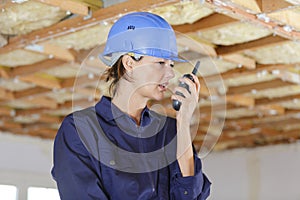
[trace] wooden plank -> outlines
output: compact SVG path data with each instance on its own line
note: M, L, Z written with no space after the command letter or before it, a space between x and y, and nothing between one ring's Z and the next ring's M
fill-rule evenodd
M36 95L41 93L50 92L51 90L47 88L41 87L38 86L38 87L31 88L19 91L13 92L14 96L14 98L21 98L33 95Z
M31 44L26 46L25 49L28 50L44 54L55 57L53 58L60 59L66 61L75 61L75 57L71 51L65 48L60 47L56 45L45 43L43 44Z
M5 129L22 129L23 128L22 124L14 122L15 121L5 121L4 123L3 121L2 128Z
M232 0L233 3L234 1L234 3L246 8L251 10L257 13L260 13L261 12L261 8L259 3L255 0Z
M283 81L280 79L274 79L274 80L262 82L247 85L239 86L229 87L227 93L227 95L240 94L249 92L257 90L255 91L257 91L274 88L281 87L289 86L294 85L294 84L287 82Z
M56 135L58 130L47 127L39 127L29 128L25 127L28 129L25 134L31 135L32 136L44 138L49 139L54 139L54 138Z
M96 10L100 8L103 8L104 4L103 0L73 0L75 1L83 3L89 6L91 9Z
M91 106L93 106L95 102L93 101L88 101L88 99L84 99L86 98L82 99L74 100L67 101L63 103L58 105L58 109L65 109L67 108L72 109L76 106L77 107L81 106L79 107L85 108Z
M99 77L95 75L95 76L84 75L82 76L71 77L66 79L61 80L61 87L63 88L77 86L78 88L78 86L82 87L87 84L91 84L92 82L99 81Z
M13 92L9 91L4 88L1 88L0 86L0 99L9 100L11 100L15 98Z
M228 54L220 57L224 58L223 59L228 61L234 63L238 64L239 66L243 66L248 69L252 69L251 70L256 68L256 63L255 59L250 58L245 56L241 54Z
M27 102L32 103L40 107L45 108L53 109L57 108L58 104L55 100L49 98L44 96L37 96L29 98L23 101Z
M11 77L9 75L9 71L11 68L3 66L0 66L0 77L7 78Z
M300 32L296 30L286 31L284 26L282 26L282 23L276 20L262 18L262 17L257 16L257 13L254 13L250 12L246 9L238 5L230 3L215 3L215 1L210 0L206 0L204 5L212 9L219 10L220 10L227 15L236 19L241 20L245 20L251 23L255 24L260 25L271 30L276 34L284 38L290 39L293 40L299 40L300 38Z
M23 48L30 44L36 44L58 37L65 35L88 28L103 22L103 20L113 21L118 17L124 14L135 11L143 11L151 9L153 7L164 6L169 4L173 4L181 0L150 0L146 1L134 0L129 0L112 6L94 11L90 19L84 19L81 17L76 17L66 20L60 22L52 26L39 30L30 33L25 35L15 37L11 39L9 44L4 47L0 48L0 53L8 52L18 48Z
M260 122L261 123L256 123L257 126L264 127L275 127L279 129L283 129L283 127L285 127L287 125L297 124L298 126L299 122L299 119L295 118L287 117L285 120L285 116L281 116L283 117L283 119L279 121L275 121L266 123ZM289 113L287 110L286 113Z
M0 116L8 116L9 117L13 116L15 112L14 113L14 109L8 107L0 106Z
M187 47L188 49L203 55L211 56L216 57L217 55L215 49L210 45L209 45L195 41L194 39L189 38L185 36L179 35L177 38L177 44L184 47Z
M275 104L267 104L269 105L265 105L257 106L255 109L257 110L265 116L268 115L281 115L285 114L285 108L282 106Z
M255 101L254 98L245 96L243 95L226 95L226 101L229 103L231 103L235 105L244 106L251 107L249 106L254 106Z
M232 18L222 14L216 13L215 13L208 16L197 21L192 24L174 25L172 26L175 31L182 33L187 33L199 31L204 31L212 29L216 29L216 28L224 26L229 24L232 23L238 22L238 20Z
M62 122L63 118L61 117L56 116L52 116L48 114L40 114L40 116L38 120L38 122L47 123L54 124L58 124Z
M284 70L277 70L278 73L276 73L277 77L281 78L283 80L293 83L300 85L300 75L299 73L295 73L290 71Z
M282 70L291 68L296 67L294 66L298 64L272 64L268 65L256 64L256 68L254 69L249 70L249 69L245 67L237 68L221 73L222 78L223 80L228 79L244 76L261 73L264 71L269 72L267 73L272 73L273 70ZM205 76L205 80L209 81L210 80L218 80L220 75L218 74L218 75Z
M212 111L223 111L227 109L231 109L238 108L239 106L229 103L231 102L226 102L225 106L224 104L218 104L206 106L200 106L200 113L204 114L209 115L209 119Z
M60 79L54 77L49 75L38 73L34 73L36 74L32 74L21 76L20 75L19 79L26 82L33 83L41 87L43 87L51 89L57 88L56 89L62 88Z
M1 0L0 3L0 10L11 7L16 5L16 3L15 3L10 0L8 0L4 1L6 0Z
M288 9L282 10L275 12L273 12L267 15L271 18L282 22L283 24L287 24L297 30L299 30L300 28L300 23L298 19L299 19L300 15L298 8L297 7L293 9Z
M83 4L83 3L71 0L36 0L36 1L61 8L63 10L69 11L75 14L81 15L85 16L89 14L89 9L88 5Z
M281 43L289 41L289 40L286 39L279 36L269 36L256 40L240 44L233 45L227 46L220 46L216 48L216 51L218 55L226 55L231 54L240 53L246 50L253 50L264 47L272 45L277 45Z
M293 5L284 0L256 0L256 2L260 9L262 13L268 13L272 12L292 6Z
M74 91L78 94L82 94L87 96L91 96L95 98L98 98L101 94L101 90L100 90L97 88L90 88L84 87L82 88L76 88L76 91Z
M300 99L300 92L299 90L299 94L294 95L290 95L282 97L272 98L265 98L255 99L255 105L259 105L270 104L270 103L272 104L279 103L292 100L296 99Z
M262 118L258 116L252 117L244 117L237 119L226 119L226 123L225 128L228 129L231 127L235 129L237 126L238 124L239 128L246 126L247 130L248 129L251 127L262 127L269 124L269 125L273 122L275 123L271 125L276 125L276 123L280 122L288 124L296 121L299 123L299 119L295 119L295 115L296 115L300 114L300 112L299 110L295 110L291 111L292 110L286 110L285 113L285 115L265 116L264 119L260 119ZM259 125L262 124L262 126Z
M49 109L41 108L31 108L29 109L16 109L14 110L15 114L15 116L31 115L36 114L42 114Z
M0 67L0 73L2 72L1 76L5 78L12 78L16 76L24 75L41 71L42 70L54 68L65 63L66 62L56 59L48 59L37 63L29 65L25 65L11 68L12 67Z

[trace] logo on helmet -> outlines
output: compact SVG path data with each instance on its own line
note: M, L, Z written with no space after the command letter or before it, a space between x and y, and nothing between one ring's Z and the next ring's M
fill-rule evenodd
M132 29L133 31L135 28L135 26L131 25L130 24L127 28L128 30Z

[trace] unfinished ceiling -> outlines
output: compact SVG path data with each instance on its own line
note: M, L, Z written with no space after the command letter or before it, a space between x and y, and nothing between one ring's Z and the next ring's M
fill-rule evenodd
M107 94L107 85L101 82L101 73L106 68L97 58L97 51L102 48L109 30L114 21L124 14L134 11L149 11L163 16L173 27L177 33L178 47L181 57L188 59L190 63L179 63L174 67L177 77L190 72L196 60L201 60L201 67L199 77L202 84L199 104L200 118L193 123L199 128L194 143L198 150L203 142L218 139L214 150L294 142L300 139L300 31L300 1L284 0L204 0L200 1L156 0L149 1L131 0L109 6L99 0L68 0L64 1L46 0L12 1L0 1L0 131L16 134L23 134L46 138L54 138L58 127L64 116L71 112L94 104L103 94ZM167 114L174 116L168 96L163 102Z

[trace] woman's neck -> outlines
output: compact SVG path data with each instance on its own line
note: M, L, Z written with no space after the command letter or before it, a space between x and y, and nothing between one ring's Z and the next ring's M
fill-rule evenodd
M116 106L122 111L126 113L136 121L137 125L140 125L141 114L146 105L148 100L145 98L143 98L136 93L131 92L127 90L123 90L119 88L115 95L112 99L112 103Z

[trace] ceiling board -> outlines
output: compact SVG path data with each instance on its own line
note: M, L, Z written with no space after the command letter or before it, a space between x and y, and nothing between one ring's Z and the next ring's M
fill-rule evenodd
M188 59L189 63L175 63L174 69L176 76L169 84L171 88L178 84L177 79L183 74L190 72L197 60L202 61L198 75L201 83L199 108L200 112L200 122L194 145L199 149L206 138L221 134L215 149L220 150L231 148L248 147L296 141L299 136L300 96L300 71L298 43L300 36L292 27L296 20L290 20L293 11L298 6L286 7L284 2L261 1L266 4L263 9L259 1L213 1L207 0L203 2L195 1L161 0L142 1L131 0L104 8L94 7L95 0L80 0L78 5L92 8L88 15L70 15L65 13L72 7L56 8L55 12L64 14L62 20L44 25L43 20L48 17L58 20L53 14L41 16L38 10L29 9L31 16L35 16L34 24L40 20L42 24L23 34L0 36L4 40L0 49L0 131L9 131L13 133L53 139L63 117L72 112L95 104L102 95L107 95L107 84L101 75L106 68L97 57L103 46L109 30L114 21L126 13L134 11L149 11L159 13L171 23L176 31L179 53L181 57ZM174 117L176 113L171 107L170 91L160 103L164 113ZM24 8L24 4L6 4L6 9ZM281 12L287 14L281 19L270 16ZM13 12L18 20L26 11ZM53 9L53 7L43 3L45 9ZM264 13L266 8L273 12ZM198 126L194 118L193 126ZM6 26L15 27L13 23ZM63 3L55 0L49 0L58 3ZM223 129L221 123L225 120ZM6 19L0 17L0 21Z

